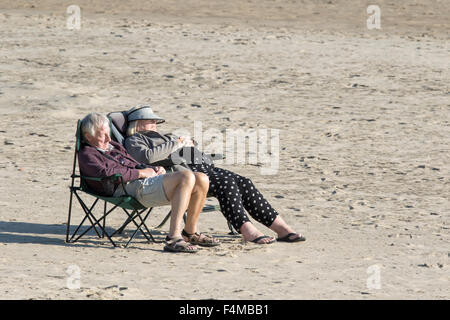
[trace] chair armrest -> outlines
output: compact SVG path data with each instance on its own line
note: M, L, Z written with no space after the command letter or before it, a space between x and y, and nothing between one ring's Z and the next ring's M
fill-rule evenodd
M77 176L83 179L94 181L96 181L100 182L105 180L112 179L114 180L119 179L123 182L123 178L121 174L115 174L110 176L104 177L97 177L81 176Z
M72 175L73 178L79 178L87 180L100 182L111 179L111 180L115 180L119 179L123 189L126 196L130 196L126 190L122 175L120 174L115 174L110 176L104 177L94 177L79 175Z
M99 178L100 177L93 177L80 175L72 174L71 177L74 178L81 178L89 180L97 181L101 181L105 179L113 178L117 178L121 176L121 174L115 174L111 176Z

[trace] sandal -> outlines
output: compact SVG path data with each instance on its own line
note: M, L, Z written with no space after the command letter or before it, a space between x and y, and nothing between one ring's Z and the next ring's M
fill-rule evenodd
M192 244L207 247L211 247L220 245L220 242L216 239L212 237L200 233L194 232L196 233L192 234L187 233L183 228L182 235L188 239L187 241L191 243Z
M164 247L164 251L173 252L194 253L198 251L198 248L190 249L187 247L192 246L192 244L185 241L181 238L169 238L167 235L166 240L166 244Z
M305 241L306 239L303 235L295 233L290 233L285 236L281 238L277 238L277 241L280 242L294 242ZM292 239L291 237L297 235L299 236L297 237L296 237Z
M260 240L268 238L272 238L272 237L265 235L258 237L250 241L257 244L270 244L275 242L277 240L273 239L271 241L263 243L259 243Z

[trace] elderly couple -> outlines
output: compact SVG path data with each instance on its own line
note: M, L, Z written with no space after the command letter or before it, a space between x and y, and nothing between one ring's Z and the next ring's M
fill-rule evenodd
M250 179L227 170L215 167L210 157L196 148L194 141L186 137L180 137L169 134L162 135L157 130L156 125L165 121L146 106L132 108L127 112L128 128L124 146L111 140L109 121L106 116L93 112L82 119L81 132L85 145L79 152L79 164L81 173L86 176L105 177L120 173L125 183L126 192L134 197L145 207L171 205L171 212L169 232L166 238L164 250L172 252L198 252L197 246L216 246L220 244L217 239L198 232L197 223L208 193L218 199L222 213L238 232L242 234L244 240L259 244L269 244L275 242L275 238L265 235L253 225L246 213L279 235L276 241L287 242L305 241L305 237L293 231L256 188ZM118 182L113 191L102 183L88 180L88 185L94 191L104 195L122 196L125 192ZM170 159L184 159L189 154L194 154L194 161L179 161L175 163ZM187 210L187 218L184 228L182 228L183 215ZM161 162L165 167L152 165ZM166 174L166 169L174 171Z

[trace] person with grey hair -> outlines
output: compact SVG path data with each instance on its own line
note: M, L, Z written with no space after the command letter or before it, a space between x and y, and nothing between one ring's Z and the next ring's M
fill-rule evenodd
M91 113L81 120L81 133L84 144L78 155L81 175L104 178L117 174L121 175L125 184L125 191L119 182L110 183L85 180L89 188L100 195L113 196L117 197L125 194L125 192L134 197L144 206L149 207L171 204L171 215L169 233L166 238L165 251L178 252L187 252L192 253L198 251L196 245L205 246L215 246L221 244L214 238L197 232L197 222L205 202L209 183L208 177L203 174L195 174L191 172L184 172L166 173L164 167L143 165L130 156L123 146L111 140L109 121L106 116L96 113ZM181 226L183 215L187 210L187 219L183 232ZM182 232L194 235L189 242L183 239Z
M278 237L276 240L282 242L297 242L307 240L304 236L294 231L282 218L263 196L249 178L237 174L231 171L214 166L213 159L196 148L195 142L187 137L181 137L171 134L160 134L157 130L157 124L164 122L163 118L155 114L149 106L132 107L127 113L128 129L124 145L130 155L138 161L148 164L159 164L178 172L191 171L195 174L202 173L206 174L210 181L208 193L218 199L222 213L229 223L233 225L234 229L243 235L244 240L260 244L269 244L275 242L275 238L265 235L252 224L246 212L257 221L277 233Z

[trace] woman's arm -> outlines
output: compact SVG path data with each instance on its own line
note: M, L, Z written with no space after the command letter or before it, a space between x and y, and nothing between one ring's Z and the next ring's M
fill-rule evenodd
M125 141L125 147L130 155L135 159L141 163L150 164L163 160L169 159L170 155L176 150L182 147L183 144L175 140L170 141L162 143L156 145L155 141L151 138L145 135L139 133L129 137Z

